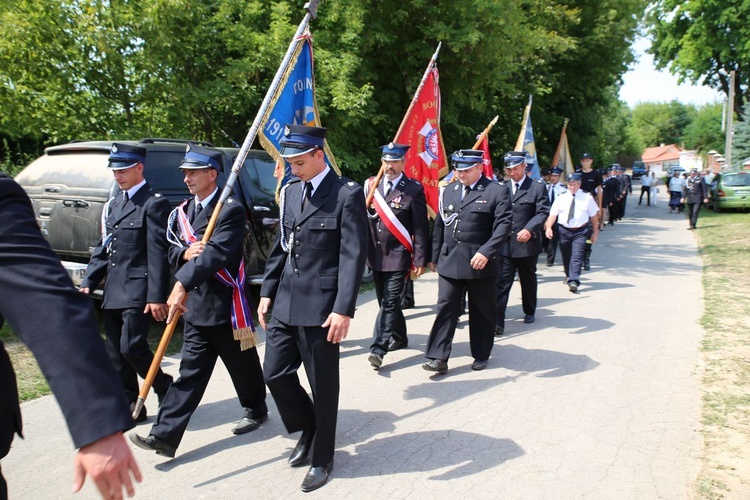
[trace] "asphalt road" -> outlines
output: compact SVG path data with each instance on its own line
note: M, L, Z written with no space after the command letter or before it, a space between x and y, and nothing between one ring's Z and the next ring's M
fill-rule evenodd
M472 372L466 318L459 325L447 376L432 376L420 368L438 294L436 275L428 275L415 284L417 308L406 311L411 347L388 355L380 371L372 370L367 361L372 325L378 309L373 292L362 295L349 337L342 346L341 389L335 468L328 485L307 495L298 490L307 468L292 469L285 463L299 436L287 436L269 394L270 418L259 430L243 436L233 436L229 430L242 413L225 370L219 363L201 406L196 412L174 460L133 448L145 477L136 497L151 499L216 499L312 497L328 498L597 499L686 499L700 468L702 441L699 433L701 356L698 346L703 332L698 323L702 310L701 261L683 215L669 214L663 192L658 207L639 206L631 195L626 220L604 230L592 253L592 271L584 273L579 295L571 294L562 283L562 266L539 267L539 306L535 324L523 325L518 284L514 285L507 314L506 335L497 339L487 370ZM13 499L98 498L91 482L75 497L70 493L74 450L54 398L45 397L23 405L25 440L17 439L2 465ZM165 359L165 371L177 375L179 359ZM135 430L147 435L155 415ZM150 411L157 409L153 394L146 404Z

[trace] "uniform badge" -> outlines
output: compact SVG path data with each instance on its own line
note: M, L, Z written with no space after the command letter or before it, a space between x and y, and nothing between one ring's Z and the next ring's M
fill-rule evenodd
M191 148L190 149L190 144L188 144L187 143L186 148L185 152L187 153L190 152Z
M349 181L347 184L348 186L353 187L356 183L352 181Z
M284 130L284 134L287 138L288 137L291 135L291 132L288 126L285 126Z
M484 200L478 199L474 201L478 204L486 204L487 202L487 200Z
M114 144L112 144L111 151L113 153L117 153L118 151L118 149L116 145Z

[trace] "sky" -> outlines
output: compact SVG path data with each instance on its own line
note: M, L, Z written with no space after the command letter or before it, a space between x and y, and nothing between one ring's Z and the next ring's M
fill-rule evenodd
M652 56L644 51L650 46L650 41L645 38L638 38L633 46L637 61L623 77L624 83L620 90L620 98L628 104L631 108L640 102L668 102L675 99L685 104L701 105L716 102L722 102L725 98L724 94L705 86L696 86L688 84L678 84L678 78L665 69L660 71L656 70Z

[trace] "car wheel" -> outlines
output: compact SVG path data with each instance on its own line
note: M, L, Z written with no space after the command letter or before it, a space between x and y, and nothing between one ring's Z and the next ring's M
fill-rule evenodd
M371 267L367 266L366 265L362 276L362 282L365 283L369 283L373 281L373 271Z
M719 205L718 200L713 200L713 211L716 213L721 213L721 209Z

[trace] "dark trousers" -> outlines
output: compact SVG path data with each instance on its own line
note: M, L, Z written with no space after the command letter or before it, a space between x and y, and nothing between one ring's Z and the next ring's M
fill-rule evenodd
M120 378L129 401L134 403L137 399L139 392L138 375L145 379L153 360L153 354L150 349L147 340L150 324L150 314L143 314L143 307L122 309L103 309L103 317L106 335L106 344L108 355ZM167 392L171 380L160 368L154 380L153 388L156 393L162 396Z
M557 251L559 243L559 233L556 224L553 228L553 237L547 240L546 251L547 265L550 266L554 265L555 258Z
M697 222L700 210L702 205L702 201L698 201L700 202L692 203L688 202L687 205L688 211L690 215L690 227L694 228L697 226Z
M625 215L628 196L627 192L623 197L621 201L621 205L618 219L622 219Z
M218 357L221 358L230 376L241 405L245 410L245 416L252 418L267 414L266 393L260 361L255 347L241 351L239 341L234 340L231 325L227 324L212 326L195 326L185 321L180 377L171 385L163 401L155 423L150 433L173 446L178 447L192 414L198 406L206 390Z
M470 349L473 358L482 361L489 359L494 341L494 331L496 299L496 277L463 280L450 278L439 275L438 306L435 320L431 329L426 352L426 358L448 360L451 353L453 339L459 316L461 300L467 290L468 292Z
M588 231L588 226L573 230L566 228L562 225L558 225L560 236L560 248L563 259L564 271L569 283L574 282L580 285L580 276L584 258L586 242Z
M415 306L414 286L414 282L409 276L406 280L402 291L401 298L401 305L402 309L410 308Z
M388 351L387 347L391 338L404 343L408 343L406 324L401 307L401 297L405 282L410 270L389 272L373 271L373 279L375 286L376 295L380 308L375 322L371 352L385 356Z
M650 207L650 197L651 187L649 186L641 186L641 193L640 195L638 204L640 205L641 204L644 193L647 195L647 203Z
M611 205L608 205L607 209L608 217L608 221L610 225L613 225L617 218L616 203L612 203Z
M326 465L333 460L337 419L339 391L339 345L327 341L328 329L316 326L301 327L284 324L273 318L267 331L264 367L265 379L286 429L290 433L306 430L315 432L312 444L311 465L316 466ZM313 395L312 400L300 383L297 370L303 363Z
M534 315L537 303L537 285L536 268L537 256L515 258L499 255L500 273L497 280L497 290L496 325L504 328L506 310L510 291L513 285L515 273L518 272L519 280L521 286L523 311L525 315Z

